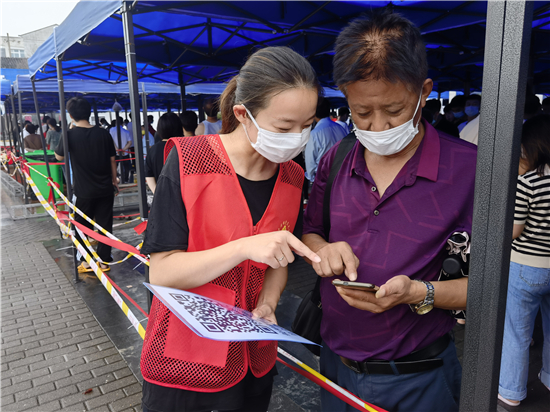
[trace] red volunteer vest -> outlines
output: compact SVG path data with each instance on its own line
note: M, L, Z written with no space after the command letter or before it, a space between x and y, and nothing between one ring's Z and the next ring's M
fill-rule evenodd
M254 226L236 174L218 135L210 135L185 138L173 138L168 141L165 148L165 159L174 145L178 151L180 167L181 191L186 210L189 229L188 252L211 249L243 237L280 230L294 231L299 210L304 173L300 167L292 161L281 164L271 200L261 220ZM249 367L256 378L263 376L276 364L277 341L223 342L201 338L188 328L159 301L154 297L150 313L141 358L141 372L146 381L163 386L202 392L216 392L232 387L244 377ZM211 282L191 291L250 311L254 309L262 286L267 265L247 260Z

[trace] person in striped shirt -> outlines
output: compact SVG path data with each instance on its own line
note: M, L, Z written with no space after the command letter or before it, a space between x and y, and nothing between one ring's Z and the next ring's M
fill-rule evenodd
M512 248L502 355L499 385L499 399L510 406L517 406L527 395L527 384L529 361L529 348L534 327L535 319L540 308L542 313L544 337L543 365L538 377L550 391L550 115L539 115L524 122L522 134L522 150L516 196Z

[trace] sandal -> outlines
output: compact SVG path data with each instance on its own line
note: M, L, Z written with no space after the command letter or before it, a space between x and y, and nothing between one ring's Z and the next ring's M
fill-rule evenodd
M510 400L506 398L505 399L502 395L498 394L498 399L504 403L512 407L519 406L521 402L519 401L514 400Z
M95 271L90 267L91 266L86 267L83 262L76 268L78 269L78 273L91 273ZM105 268L104 268L100 266L100 268L103 272L107 272L111 270L110 266L108 266Z

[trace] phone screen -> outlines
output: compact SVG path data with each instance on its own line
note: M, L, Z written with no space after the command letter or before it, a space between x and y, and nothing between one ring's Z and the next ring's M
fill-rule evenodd
M332 283L335 286L347 288L352 289L363 290L374 291L378 291L379 287L375 285L370 283L366 283L347 281L337 280L333 280Z

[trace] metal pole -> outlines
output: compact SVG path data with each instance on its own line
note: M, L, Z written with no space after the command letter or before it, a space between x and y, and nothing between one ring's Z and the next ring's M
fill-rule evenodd
M97 109L97 105L95 99L92 100L93 114L94 112L95 125L100 126L99 117Z
M37 94L35 85L34 76L31 79L32 88L33 94L33 98L35 107L35 111L38 117L39 129L43 147L44 159L46 165L48 177L51 179L51 175L46 146L46 140L44 137L42 126L42 123L40 119L40 115L37 97Z
M149 153L150 146L149 137L149 123L148 119L147 102L147 97L145 92L141 92L142 100L142 109L144 121L144 125L145 133L144 132L146 146L147 150L147 153Z
M24 130L23 123L24 125L23 118L22 109L21 94L22 93L18 92L18 116L20 119L20 125L21 153L22 157L26 160L25 152L25 148L23 134L23 128ZM29 201L29 196L28 198L26 179L23 173L21 176L24 188L24 201L26 205ZM13 85L12 87L12 95L14 92Z
M205 115L203 105L203 96L201 93L198 97L198 111L199 113L198 118L199 122L203 122L205 119Z
M475 190L471 260L467 306L468 320L466 324L460 411L492 411L496 409L510 259L513 219L525 92L533 7L533 2L499 1L488 2L483 81L483 97L480 123Z
M186 95L185 84L183 78L183 74L180 70L180 72L178 72L178 77L180 89L180 98L181 112L183 113L186 109Z
M25 159L24 152L24 146L22 142L22 131L21 131L17 121L17 113L15 109L14 96L14 91L12 85L12 92L10 96L10 100L12 111L12 130L14 138L16 155L18 158L21 154Z
M138 88L135 50L133 26L133 19L130 1L123 1L122 14L124 38L127 70L130 98L131 112L136 114L136 120L132 122L136 165L137 180L140 212L141 219L148 218L147 196L145 182L144 165L143 150L140 129L141 129L139 119L140 110L139 101L139 88Z
M69 152L68 131L66 113L66 105L64 92L63 71L61 57L57 55L56 62L58 85L59 100L60 108L60 119L62 130L63 147L64 147L65 176L67 185L67 196L70 202L73 202L73 192L71 182L71 174L69 160ZM76 247L73 252L74 271L75 283L80 281L77 268Z

